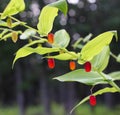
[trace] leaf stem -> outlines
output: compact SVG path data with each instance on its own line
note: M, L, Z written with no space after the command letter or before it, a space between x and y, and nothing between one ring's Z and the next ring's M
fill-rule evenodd
M25 24L27 23L22 22L19 20L11 16L9 16L11 19L17 22L18 22L23 26L30 29L34 30L38 33L39 33L38 30L27 25Z
M117 56L111 52L110 51L110 55L117 60Z
M66 49L65 48L61 48L62 52L63 50L64 52L69 54L77 59L78 59L78 56L70 52Z
M7 30L12 32L13 30L12 29L4 28L0 28L0 30Z
M118 90L119 93L120 91L120 89L117 84L113 81L107 78L106 77L104 74L98 71L97 70L98 74L100 74L102 76L105 81L106 81L117 90Z

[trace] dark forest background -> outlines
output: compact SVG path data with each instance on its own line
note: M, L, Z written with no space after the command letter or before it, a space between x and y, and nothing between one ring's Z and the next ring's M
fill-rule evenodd
M76 102L80 101L81 99L90 94L90 87L77 83L62 83L52 79L52 78L70 71L68 65L68 61L61 62L56 60L56 66L54 70L50 70L47 65L47 59L41 59L41 56L34 54L25 58L18 60L13 70L12 68L12 62L14 58L14 53L27 42L19 40L15 45L11 40L6 41L8 42L2 41L0 43L0 106L10 106L15 104L19 104L18 105L21 111L20 115L24 115L25 108L29 105L42 105L45 109L44 115L50 115L50 106L52 102L56 102L65 106L66 111L70 111L70 110ZM64 28L67 30L71 37L71 41L68 49L73 51L72 45L79 37L84 37L90 33L92 33L94 37L99 34L105 31L112 30L117 30L119 39L120 31L120 0L78 0L78 2L73 4L68 0L69 10L67 17L65 17L61 12L56 19L54 24L53 33L58 30ZM38 22L38 17L41 10L43 6L56 0L25 0L26 6L26 10L15 17L23 21L27 22L27 24L35 28ZM98 96L98 103L102 103L111 108L119 104L120 104L120 94L116 93L117 94L105 94L101 96ZM111 57L109 65L105 71L107 73L118 70L120 70L120 63L116 63L116 61ZM117 56L120 52L120 39L117 43L114 39L111 45L111 49ZM8 4L9 0L0 0L0 11L1 13L7 4ZM100 85L95 87L94 91L103 87L105 87ZM26 29L22 27L21 27L15 29L19 29L24 30ZM77 64L77 68L81 68L83 67Z

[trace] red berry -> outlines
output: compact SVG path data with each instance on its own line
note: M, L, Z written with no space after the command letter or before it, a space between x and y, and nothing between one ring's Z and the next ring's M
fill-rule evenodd
M46 61L48 61L48 66L51 70L52 69L55 67L55 62L53 58L50 58Z
M54 41L54 34L53 33L49 33L48 36L48 42L52 44Z
M84 65L85 70L86 72L90 72L91 70L91 64L88 60Z
M92 95L91 95L89 99L89 102L91 106L95 106L96 104L96 97Z
M76 66L76 63L74 61L70 61L69 64L70 71L71 70L75 70Z

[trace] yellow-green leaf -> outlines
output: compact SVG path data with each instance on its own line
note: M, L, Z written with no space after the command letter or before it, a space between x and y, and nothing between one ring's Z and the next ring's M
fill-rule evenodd
M34 53L40 54L41 55L53 52L57 52L60 51L59 48L48 48L39 46L35 48L25 46L21 48L16 52L16 55L13 62L13 66L12 66L13 68L14 64L16 61L17 60L20 58L22 58ZM33 43L35 43L34 41ZM30 42L30 44L31 44L31 43Z
M63 29L58 31L55 33L54 39L54 43L52 45L53 47L66 48L69 44L70 40L70 36L69 35L66 31L66 30Z
M108 84L107 80L104 80L104 79L101 75L96 72L93 71L89 72L85 72L85 70L83 69L77 69L79 70L72 71L63 75L53 78L55 79L62 82L79 82L87 85L91 85L104 84ZM111 80L111 77L106 75L107 74L104 74L108 80Z
M113 72L109 73L109 76L112 76L110 77L114 80L112 81L119 80L120 80L120 71L115 71L117 72Z
M8 38L12 38L13 37L12 34L13 36L12 32L6 33L8 31L5 31L4 36L3 34L0 40L7 40ZM17 35L23 33L20 31L15 31ZM15 37L15 36L14 35L14 37ZM16 37L17 39L17 36Z
M20 58L25 57L33 53L33 48L29 47L25 47L21 48L18 50L14 59L12 67L13 67L15 62L16 62L16 60Z
M47 36L50 31L51 31L53 27L53 23L55 19L55 18L58 14L58 10L62 11L65 15L66 14L68 9L66 0L61 0L54 2L50 4L49 4L43 8L39 17L39 22L37 26L38 29L41 36Z
M54 7L49 6L45 6L42 10L39 18L39 22L37 26L38 29L41 36L47 36L50 31L52 30L53 24L55 18L58 14L58 9Z
M91 59L92 66L95 71L97 70L98 71L103 71L107 66L109 61L110 55L110 50L109 46L105 46L103 49L98 55L94 56L92 60Z
M0 20L0 26L6 27L10 26L8 27L13 28L19 25L24 24L26 23L22 22L12 22L12 24L9 23L9 25L7 22Z
M49 4L49 6L56 7L57 8L66 15L68 10L68 8L66 0L59 0L59 1Z
M107 31L109 32L105 32L99 35L90 41L82 48L80 58L78 61L78 63L82 64L86 61L90 61L91 59L102 51L104 47L110 44L114 35L115 35L116 38L117 36L116 37L117 33L116 35L117 32L115 31Z
M25 5L24 0L10 0L9 4L7 5L1 16L1 19L5 19L7 16L11 16L16 14L24 10L25 9Z
M74 52L71 52L67 53L62 53L58 55L52 56L48 56L45 58L52 58L60 60L73 60L77 59L77 54Z

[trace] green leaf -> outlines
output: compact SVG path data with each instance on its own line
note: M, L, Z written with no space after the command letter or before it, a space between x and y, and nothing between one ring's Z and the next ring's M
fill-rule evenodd
M1 16L1 19L5 19L7 16L11 16L16 14L24 10L25 9L25 5L24 0L11 0L7 6L6 7Z
M110 50L109 46L105 46L103 50L91 60L92 66L95 71L97 70L98 71L103 71L107 66L109 61L110 55Z
M47 42L47 39L41 38L43 39L33 41L24 46L24 47L28 47L36 44L41 44Z
M19 25L21 25L21 23L26 24L23 22L14 22L13 24L12 22L12 27L10 28L13 28ZM0 26L7 27L8 27L8 26L7 22L0 20Z
M114 30L110 32L114 32L113 33L116 39L116 41L118 41L118 37L117 32L116 30Z
M8 33L9 30L5 29L0 33L0 39L7 33Z
M15 62L20 58L22 58L34 53L40 54L41 55L53 52L57 52L60 50L57 48L48 48L39 46L35 48L25 46L21 48L16 52L16 55L13 62L13 66L11 67L13 67Z
M14 64L16 61L17 60L20 58L25 57L33 53L33 48L29 47L22 47L24 48L20 48L17 52L13 62L12 69L14 65Z
M34 52L41 55L46 54L47 54L60 51L60 49L58 48L50 48L38 46L38 47L34 49Z
M74 52L71 52L67 53L62 53L58 55L52 56L48 56L45 58L52 58L60 60L73 60L77 59L76 56L77 58L77 54Z
M30 38L28 37L35 35L36 33L36 31L32 29L28 29L26 30L20 35L20 39L25 40Z
M70 37L68 33L67 34L66 30L63 29L58 31L55 33L54 40L54 42L52 46L54 47L65 48L67 47L70 41Z
M116 61L120 63L120 55L119 53L116 59Z
M65 15L67 12L67 5L66 0L60 0L56 2L48 5L43 8L39 17L39 22L37 26L38 29L41 36L47 36L50 31L51 31L53 27L53 23L55 19L55 18L58 14L58 10L61 10Z
M7 40L7 39L12 37L12 32L6 33L8 34L4 33L4 36L3 34L0 40ZM18 33L16 34L21 34L23 32L19 31L15 31ZM7 31L6 30L6 32L7 32Z
M67 82L65 81L70 82L74 82L72 81L77 82L78 82L88 85L92 85L103 84L107 84L108 82L104 80L102 76L96 72L93 71L89 72L85 72L85 70L83 69L77 69L79 70L72 71L63 75L53 78L62 82ZM110 81L110 76L109 79L107 75L106 78L108 78ZM104 75L106 75L105 73Z
M2 40L6 40L12 36L12 33L8 33L4 35L0 40L1 41Z
M116 35L116 31L107 31L109 32L105 32L96 37L90 41L82 48L80 58L78 61L79 64L82 64L87 61L90 61L91 59L102 51L104 47L110 44L114 35Z
M114 72L107 74L112 77L111 78L114 80L112 81L119 80L120 80L120 71L118 71Z
M98 96L96 95L101 95L105 93L114 93L119 91L117 90L113 87L111 88L108 87L101 89L91 95ZM79 106L89 100L90 95L88 96L83 99L72 109L70 113L71 113Z
M46 39L39 39L41 40L36 40L29 43L23 47L19 49L16 53L16 55L14 59L12 67L13 67L15 62L20 58L26 57L27 56L35 52L34 49L35 48L28 47L36 44L40 44L43 43L47 41Z
M38 29L41 36L47 36L50 31L52 30L53 24L55 18L58 14L58 9L54 7L49 6L45 6L42 10L39 18L39 22L37 26Z
M0 26L4 26L7 27L7 23L4 21L0 20Z
M81 42L83 41L83 38L81 37L72 45L75 50L77 48L82 49L83 45Z
M66 15L68 10L68 8L66 0L59 0L59 1L49 4L49 6L56 7L57 8Z
M84 43L89 41L93 35L90 33L83 39L83 41Z

